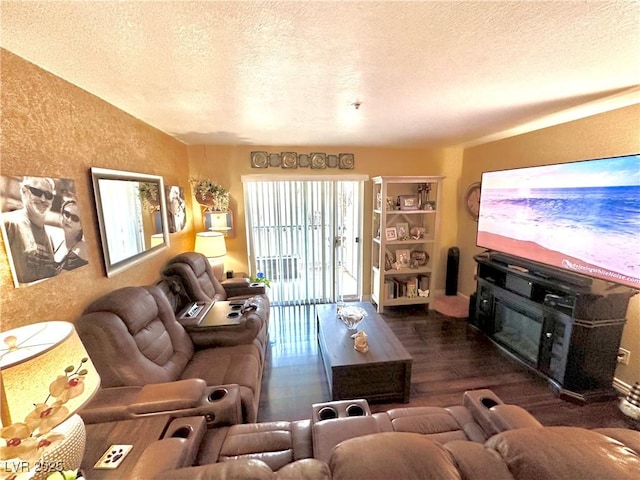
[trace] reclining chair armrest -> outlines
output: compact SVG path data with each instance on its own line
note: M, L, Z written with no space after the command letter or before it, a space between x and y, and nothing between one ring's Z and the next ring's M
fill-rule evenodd
M166 478L167 471L190 466L188 463L188 456L187 440L180 438L165 438L151 443L143 452L133 468L129 478L133 479Z
M542 424L537 420L526 410L516 405L506 404L502 404L492 407L489 411L489 416L496 426L502 431L510 430L519 428L534 427L542 427Z
M252 343L258 335L262 327L263 321L258 314L248 314L243 322L237 325L187 328L189 334L196 349L239 345Z
M189 379L170 382L153 384L148 384L142 387L129 407L130 413L137 415L178 410L195 407L201 402L205 395L206 381L196 378Z
M131 418L131 413L128 407L134 400L142 388L141 386L127 386L125 387L118 387L100 388L92 398L89 403L82 407L78 413L86 424L104 423L109 422L123 420Z

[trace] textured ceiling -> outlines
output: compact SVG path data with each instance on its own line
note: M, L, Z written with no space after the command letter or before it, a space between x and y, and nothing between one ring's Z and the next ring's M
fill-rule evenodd
M582 117L593 111L573 108L581 104L606 110L611 103L600 100L613 96L618 102L637 103L640 80L640 3L636 1L485 2L383 1L346 2L190 1L15 2L1 1L1 46L189 144L207 143L268 145L407 146L470 144L520 131L533 123L544 126L552 114L569 110Z

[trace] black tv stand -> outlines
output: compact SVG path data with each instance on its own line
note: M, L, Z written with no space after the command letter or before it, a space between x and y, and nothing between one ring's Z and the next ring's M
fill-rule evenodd
M477 286L474 315L469 320L500 347L523 364L548 379L553 390L563 398L580 403L613 398L618 394L612 386L617 360L617 355L626 315L629 299L638 292L623 286L613 290L604 282L583 277L562 271L560 273L534 263L499 254L484 254L474 257L477 263Z
M486 252L485 255L494 262L501 263L511 267L518 266L522 269L526 269L532 275L547 279L552 279L557 282L561 282L570 285L587 288L591 286L594 281L590 278L585 276L562 270L552 267L544 266L538 263L501 253L497 252Z

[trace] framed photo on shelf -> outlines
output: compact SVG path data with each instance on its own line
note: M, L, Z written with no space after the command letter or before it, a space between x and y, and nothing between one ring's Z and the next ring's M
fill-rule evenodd
M418 195L399 195L400 210L418 210L419 208Z
M397 231L395 227L389 227L385 228L385 237L387 241L396 240L397 240Z
M392 269L393 264L393 260L392 256L388 253L386 253L385 256L385 271L388 271Z
M406 240L409 239L409 228L408 223L404 222L406 223L400 223L396 224L397 234L398 239L402 240Z
M409 249L399 249L395 251L396 257L396 263L399 268L409 268L410 264L410 254L411 254Z

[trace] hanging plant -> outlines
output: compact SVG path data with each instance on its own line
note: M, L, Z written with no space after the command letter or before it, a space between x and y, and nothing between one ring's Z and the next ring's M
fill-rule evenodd
M159 194L158 185L154 183L139 182L138 187L138 194L144 208L149 211L152 212L159 210L160 204L160 199Z
M228 210L229 206L229 193L224 187L208 179L196 178L191 178L189 181L192 187L194 195L198 203L204 206L209 211L214 211L223 212Z

